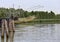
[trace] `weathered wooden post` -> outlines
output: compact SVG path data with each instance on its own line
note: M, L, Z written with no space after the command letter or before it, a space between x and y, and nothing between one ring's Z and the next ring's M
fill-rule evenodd
M4 18L2 21L2 27L1 25L2 29L2 32L1 37L4 37Z
M8 26L7 20L4 21L5 25L6 34L7 38L9 34L8 28L7 24Z
M10 19L9 20L9 21L5 19L2 19L2 23L1 28L2 26L2 32L1 37L4 37L4 31L6 31L6 36L8 37L9 36L9 32L14 32L15 31L14 20Z
M11 19L11 23L13 32L15 32L15 28L14 21L14 17L12 13L10 19Z
M12 27L14 33L15 31L15 29L14 20L10 21L12 22Z
M9 21L9 32L10 32L14 31L12 29L12 23L10 18Z

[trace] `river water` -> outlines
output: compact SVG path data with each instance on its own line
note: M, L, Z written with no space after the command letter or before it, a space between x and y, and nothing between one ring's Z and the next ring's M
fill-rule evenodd
M0 37L0 41L3 42L60 42L60 24L38 24L34 25L27 25L29 26L22 25L24 27L20 27L22 26L20 25L16 25L16 28L15 33L13 33L11 32L8 39L7 37L6 39L6 36L3 38ZM1 34L1 33L0 32L0 34Z

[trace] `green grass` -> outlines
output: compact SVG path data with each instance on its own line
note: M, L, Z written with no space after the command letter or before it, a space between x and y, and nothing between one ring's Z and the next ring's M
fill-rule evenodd
M20 24L25 24L29 25L40 24L60 24L60 19L35 19L35 20L27 22L17 23Z

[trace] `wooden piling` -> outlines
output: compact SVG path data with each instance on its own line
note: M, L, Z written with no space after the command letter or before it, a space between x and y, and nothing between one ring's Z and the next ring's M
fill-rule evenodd
M4 20L2 20L2 32L1 37L4 37Z
M2 29L2 32L1 37L4 37L4 31L6 31L6 36L8 37L9 36L9 32L15 32L14 20L10 19L9 20L8 22L6 19L2 19L2 27L1 25Z
M12 22L12 29L14 33L15 31L15 29L14 20L10 21Z
M12 27L12 23L10 18L9 21L9 25L8 23L9 27L9 32L13 32Z
M8 26L7 21L7 20L4 21L5 25L6 34L7 38L9 34L8 28L7 24Z

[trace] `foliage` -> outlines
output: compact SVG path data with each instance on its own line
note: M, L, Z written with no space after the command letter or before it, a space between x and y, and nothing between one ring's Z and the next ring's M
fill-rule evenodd
M52 18L56 19L59 18L60 20L60 15L55 15L55 14L52 10L51 12L45 11L47 12L41 11L32 11L30 12L22 10L24 9L20 9L8 8L10 9L6 8L0 8L0 19L2 17L3 18L7 17L11 17L12 13L14 17L19 17L20 18L32 16L34 15L37 19L54 19Z

